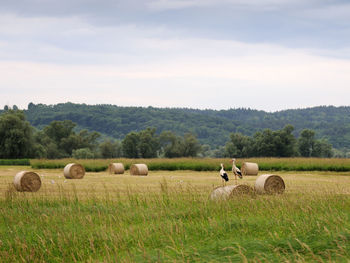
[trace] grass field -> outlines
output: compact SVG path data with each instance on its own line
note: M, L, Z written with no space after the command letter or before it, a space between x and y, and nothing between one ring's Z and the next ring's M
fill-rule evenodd
M161 170L166 171L184 170L201 171L218 171L220 168L220 163L224 163L227 170L231 170L230 158L214 159L216 158L180 158L164 159L160 158L148 159L123 159L85 159L81 160L69 159L49 160L35 159L29 160L33 169L51 169L64 168L66 164L73 162L78 162L85 166L86 171L95 172L105 171L110 163L115 162L119 162L123 163L126 169L129 169L130 165L136 163L144 163L148 165L149 170L153 171L157 171ZM237 166L241 167L242 163L246 161L258 163L260 170L269 171L339 171L350 171L350 159L330 158L251 158L247 159L241 159L237 160Z
M213 188L222 183L217 171L151 171L148 177L131 177L127 171L125 175L110 175L105 172L90 172L81 180L65 180L61 169L37 170L42 179L42 188L36 193L19 193L14 191L12 186L13 176L21 169L31 170L31 167L1 166L0 174L0 262L7 262L265 262L350 262L350 172L278 172L286 183L286 192L282 195L273 196L261 195L239 197L225 202L210 201L208 197ZM253 186L256 176L244 177L240 182Z

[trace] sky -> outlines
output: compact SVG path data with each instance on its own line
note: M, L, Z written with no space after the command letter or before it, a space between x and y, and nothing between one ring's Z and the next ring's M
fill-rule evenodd
M268 111L311 107L321 105L350 106L350 1L345 0L146 0L0 0L0 107L16 105L24 110L29 103L54 104L68 102L92 104L112 104L122 106L182 107L204 109L250 108Z

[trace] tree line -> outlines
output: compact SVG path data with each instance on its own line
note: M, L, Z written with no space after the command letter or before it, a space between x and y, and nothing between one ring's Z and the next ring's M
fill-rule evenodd
M92 132L85 129L77 130L77 124L70 120L56 120L40 129L33 128L26 119L24 112L17 109L8 109L0 115L0 158L46 158L51 159L72 157L77 158L116 158L120 157L133 158L151 158L164 157L168 158L183 157L273 157L291 157L295 156L312 157L331 157L333 153L331 144L324 140L316 139L314 130L304 129L297 139L293 134L294 126L286 125L283 129L274 131L267 129L256 132L252 137L238 133L231 133L226 145L213 149L208 145L201 145L194 133L185 133L182 137L171 131L163 131L158 134L155 128L147 128L140 131L131 131L121 140L104 137L98 132Z
M187 133L195 134L202 145L209 145L212 150L220 146L225 145L231 132L252 136L257 132L267 129L278 130L291 123L295 129L293 133L296 137L300 137L302 130L307 128L316 131L316 138L321 139L325 138L339 151L337 155L350 156L350 107L341 107L325 106L302 109L286 110L275 112L268 112L242 108L225 110L201 110L181 108L128 107L123 107L115 105L92 105L69 103L63 103L51 105L29 103L28 108L24 112L30 124L38 129L42 129L53 121L58 120L70 120L77 124L76 130L85 129L98 132L105 136L121 140L130 132L144 130L150 127L157 127L157 133L169 130L181 136ZM13 106L13 109L19 107Z
M195 136L191 133L187 133L183 136L179 136L170 131L165 131L158 135L155 128L150 128L137 132L131 132L126 135L123 140L114 140L110 138L102 138L101 134L97 132L91 132L84 129L76 132L76 124L70 120L57 121L53 121L41 130L35 129L26 119L23 111L8 109L0 115L0 158L46 158L50 159L63 158L110 158L125 157L129 158L184 157L193 157L197 156L201 149L201 145Z
M294 127L291 125L286 125L283 129L274 131L270 129L265 129L262 131L257 132L252 136L246 136L240 133L231 133L229 143L228 141L224 148L224 156L229 157L229 156L244 157L300 157L333 157L333 152L332 145L325 140L316 139L314 130L306 129L302 130L298 139L293 134Z

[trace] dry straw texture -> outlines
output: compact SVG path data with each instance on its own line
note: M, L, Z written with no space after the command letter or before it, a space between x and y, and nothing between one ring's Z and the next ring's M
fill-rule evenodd
M140 175L144 176L148 175L148 168L146 164L133 164L132 166L131 164L130 170L130 174L133 175Z
M267 174L263 174L257 178L255 185L255 189L257 193L277 194L281 194L283 193L285 189L285 185L284 181L280 176L276 175Z
M14 182L15 189L22 192L24 191L31 192L35 192L39 190L41 186L41 180L38 174L34 173L36 172L21 171L15 175Z
M226 200L235 196L247 194L251 194L253 193L253 189L250 186L246 185L227 185L229 186L219 187L215 188L212 192L210 196L210 199L213 200Z
M247 162L245 162L242 164L241 171L244 176L247 175L258 175L259 167L257 163Z
M70 179L81 179L83 178L85 174L85 170L83 166L79 164L73 163L69 163L71 164L67 164L64 169L64 174L65 178Z
M123 163L113 163L109 164L108 170L110 174L124 174L124 170L125 171Z

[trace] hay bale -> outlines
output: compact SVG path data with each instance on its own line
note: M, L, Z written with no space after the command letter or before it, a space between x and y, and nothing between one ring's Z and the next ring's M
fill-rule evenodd
M258 175L259 168L257 163L245 162L242 164L241 171L243 176L248 175Z
M124 170L124 165L121 163L112 163L110 164L109 165L108 170L110 174L124 174L125 168Z
M147 176L148 174L148 168L146 164L133 164L132 166L131 164L130 170L130 174L133 175Z
M255 185L255 189L257 193L261 193L261 194L265 193L270 194L281 194L284 192L285 188L285 184L283 180L280 176L276 175L267 174L263 174L257 178Z
M41 185L41 181L40 176L36 173L34 172L22 171L18 173L17 173L14 178L14 185L16 190L22 192L26 191L29 192L36 192L40 189Z
M73 163L69 163L71 164L67 164L64 169L64 174L65 178L70 179L81 179L83 178L85 174L85 170L83 166L79 164Z
M210 199L213 200L226 200L236 196L251 194L253 193L253 188L247 185L227 185L229 186L219 187L215 188L212 192L210 196Z

